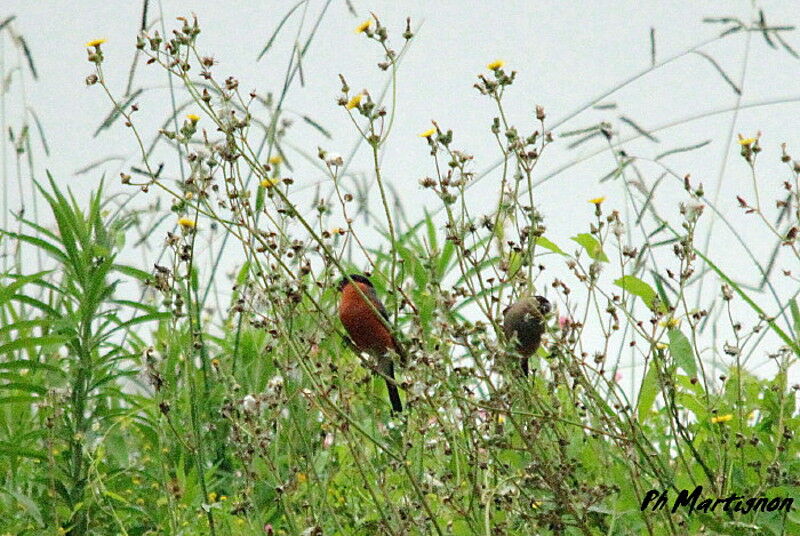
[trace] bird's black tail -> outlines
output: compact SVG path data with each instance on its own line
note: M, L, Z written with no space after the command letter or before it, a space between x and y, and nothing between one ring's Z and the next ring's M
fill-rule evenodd
M390 363L385 380L389 397L393 412L399 413L403 411L403 408L398 389L395 381L394 368Z

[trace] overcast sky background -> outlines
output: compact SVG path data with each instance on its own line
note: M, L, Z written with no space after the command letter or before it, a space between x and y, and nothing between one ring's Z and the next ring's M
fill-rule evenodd
M515 1L493 2L435 1L351 1L355 16L344 1L311 0L289 20L271 52L257 63L256 57L293 2L166 1L150 3L149 21L162 17L167 30L179 24L174 17L196 14L202 27L198 48L218 61L215 72L219 80L234 74L245 91L279 92L295 39L303 43L323 9L325 14L303 65L303 86L297 78L286 102L288 112L308 115L334 135L328 140L310 126L298 123L289 136L290 143L312 155L318 146L347 155L358 139L347 116L334 102L340 91L339 73L343 73L354 90L365 88L378 95L387 77L374 66L381 58L377 46L352 30L372 12L380 17L397 49L407 15L419 30L399 70L397 121L383 157L384 174L405 199L412 221L426 207L440 206L433 194L420 188L417 180L434 172L428 148L418 134L430 127L431 119L455 132L454 146L475 155L475 171L484 171L500 157L489 128L496 111L472 86L489 61L502 58L519 75L506 100L506 112L522 131L534 128L534 106L543 105L556 134L609 120L623 140L637 132L618 118L624 114L648 130L681 123L655 131L658 144L641 137L624 145L626 153L650 159L667 150L711 140L702 150L670 156L665 162L679 177L689 173L712 197L719 187L718 208L731 219L763 262L771 249L764 228L738 211L735 195L753 199L750 171L739 156L736 135L762 133L762 198L774 204L788 175L779 159L781 142L800 151L797 126L800 107L800 62L783 50L771 48L760 33L741 32L716 40L724 26L702 23L704 17L733 16L750 23L762 8L770 25L797 24L800 1L729 2ZM37 146L33 173L40 181L48 168L59 184L73 188L80 197L96 186L105 171L116 192L118 173L137 161L137 149L130 131L119 124L93 137L111 106L99 86L87 87L83 79L94 70L86 60L85 41L106 37L104 75L119 97L125 88L141 17L141 1L40 2L5 0L0 16L17 15L12 28L26 38L40 79L15 75L4 100L5 127L19 128L27 110L35 110L45 130L51 153L47 158ZM587 199L606 195L606 208L625 210L623 181L597 182L616 165L602 138L569 150L565 147L574 140L557 138L536 174L539 179L582 157L599 153L558 173L536 190L536 202L547 218L548 237L569 250L568 237L584 231L593 214ZM144 87L136 123L148 140L171 111L167 75L156 66L138 66L133 87ZM721 267L749 284L758 282L757 272L723 225L716 223L710 251ZM658 211L676 221L678 202L686 200L679 179L666 178L659 190ZM315 184L325 177L290 149L288 155L298 188ZM495 202L499 180L492 174L470 190L476 208ZM644 75L601 100L617 104L617 109L576 111L638 74ZM23 61L5 34L2 39L4 72ZM699 50L712 57L742 91L738 96L706 57L684 52L706 42ZM7 182L17 182L14 157L5 143L2 157ZM368 153L361 151L350 170L370 174ZM651 185L664 169L641 162L646 181ZM120 157L83 174L75 172L106 157ZM563 260L553 259L546 281L563 271ZM651 71L650 28L655 36L657 68ZM165 176L178 176L178 161L166 160ZM7 208L17 211L20 202L13 187ZM788 256L779 259L778 267L799 270ZM784 296L797 288L774 277ZM781 34L800 51L800 34ZM775 302L764 296L758 301L775 314ZM768 362L763 352L753 357L753 367ZM139 251L135 259L148 264L154 261ZM682 121L709 112L720 112L698 120ZM23 170L24 187L29 193L29 173ZM743 312L743 321L752 323L753 315Z

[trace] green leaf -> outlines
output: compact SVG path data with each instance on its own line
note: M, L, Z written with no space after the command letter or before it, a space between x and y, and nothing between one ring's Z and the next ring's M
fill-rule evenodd
M793 325L795 333L795 338L800 340L800 308L798 305L796 298L791 300L789 304L793 321Z
M637 277L630 275L626 275L614 281L614 284L618 286L627 292L640 298L648 308L654 311L659 310L659 299L657 294L651 286Z
M249 274L251 266L251 261L246 261L242 266L238 273L236 278L236 282L237 286L243 286L247 281Z
M52 271L48 270L25 276L15 277L15 280L11 283L0 288L0 305L4 304L7 301L15 294L17 290L21 288L30 282L37 281Z
M0 455L13 456L17 456L42 460L46 460L47 458L46 454L42 451L16 446L6 442L0 442Z
M590 258L603 262L609 262L608 258L602 249L602 246L598 240L589 233L583 233L571 238L585 249Z
M59 344L64 342L69 338L62 335L47 335L45 336L20 338L7 343L0 346L0 354L4 354L21 349L33 349L39 346L43 346L53 344ZM0 364L0 368L4 367L9 364L7 363Z
M147 272L130 266L118 264L113 264L112 269L118 272L135 278L141 281L146 281L152 278L151 274Z
M263 208L265 195L266 191L266 188L259 185L256 191L256 203L255 201L256 212L260 212Z
M639 393L637 408L638 412L638 420L643 423L649 415L654 402L659 390L658 371L655 363L651 363L647 373L643 379Z
M670 329L668 335L670 342L669 346L670 352L678 366L682 368L691 378L697 377L697 367L691 344L687 337L679 329Z
M558 254L566 256L567 254L553 242L543 236L538 236L540 237L536 237L535 244L551 251Z
M40 238L34 236L10 232L4 231L0 231L1 233L18 240L26 242L39 248L46 252L56 260L59 262L66 262L66 258L60 249L52 244Z
M38 362L33 360L21 359L17 360L5 362L0 362L0 370L7 370L32 369L30 370L42 369L58 373L63 375L63 371L54 366Z
M522 268L523 258L523 254L512 251L509 256L508 263L507 277L510 280L514 278L519 270Z

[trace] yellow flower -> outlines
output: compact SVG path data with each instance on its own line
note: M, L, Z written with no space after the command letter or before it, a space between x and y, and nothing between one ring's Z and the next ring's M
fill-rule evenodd
M668 347L668 345L664 343L656 343L655 348L661 350L666 350Z
M100 38L102 39L97 39L87 42L85 46L88 47L97 47L106 42L107 40L104 38Z
M751 145L757 141L757 138L743 138L740 133L738 141L739 145L743 146L747 146Z
M221 496L220 497L220 501L224 501L223 502L227 500L228 498L227 496L223 495Z
M601 196L603 197L599 197L588 200L589 203L596 205L598 205L604 202L606 198L604 197L606 196Z
M665 321L660 321L659 324L660 326L669 328L670 329L677 328L680 324L680 319L679 319L672 317Z
M208 494L208 498L210 502L215 502L217 498L217 493L215 492L211 492Z
M425 138L429 138L435 134L436 133L436 129L435 128L431 128L431 129L425 131L419 134L419 136Z
M733 419L733 415L731 414L725 414L727 415L716 416L711 419L711 422L715 424L718 423L722 423L727 422Z
M349 110L358 107L363 96L363 94L359 93L350 98L346 105L344 106Z
M186 118L193 123L197 123L200 119L200 117L194 114L190 114L192 113L186 115Z
M335 227L330 230L331 235L342 235L346 234L346 230L340 227Z
M487 69L494 71L501 69L505 64L506 63L502 60L497 59L487 64Z
M218 368L220 364L220 363L219 359L215 358L211 360L211 363L213 367Z
M500 413L497 417L497 422L500 424L504 424L506 420L506 419L505 415L501 414Z
M307 481L307 477L305 473L303 473L301 472L297 474L297 479L300 484L304 483Z
M355 29L355 33L363 33L367 31L370 27L371 23L371 21L369 18L358 25Z
M269 158L269 164L276 166L279 165L283 162L283 158L279 155L274 155Z
M276 178L272 179L268 178L261 181L260 185L265 188L271 188L279 184L280 180Z
M178 220L178 224L185 229L194 229L196 226L196 222L189 218L183 217Z

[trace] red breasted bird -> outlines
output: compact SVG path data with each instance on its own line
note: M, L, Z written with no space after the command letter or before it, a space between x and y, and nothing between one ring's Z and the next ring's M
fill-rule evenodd
M394 376L394 365L391 355L391 350L402 358L404 352L383 320L388 320L388 315L384 306L378 297L374 287L368 278L359 274L353 274L342 279L338 287L341 293L339 308L339 317L356 348L360 352L367 352L376 358L379 372L384 376L392 409L396 412L402 412L402 405ZM364 295L369 301L365 300Z
M524 375L527 376L529 372L529 357L534 354L540 345L542 336L545 330L545 317L553 310L550 302L542 296L535 296L521 299L504 310L504 322L503 327L506 338L510 341L515 339L517 352L521 355L520 364Z

